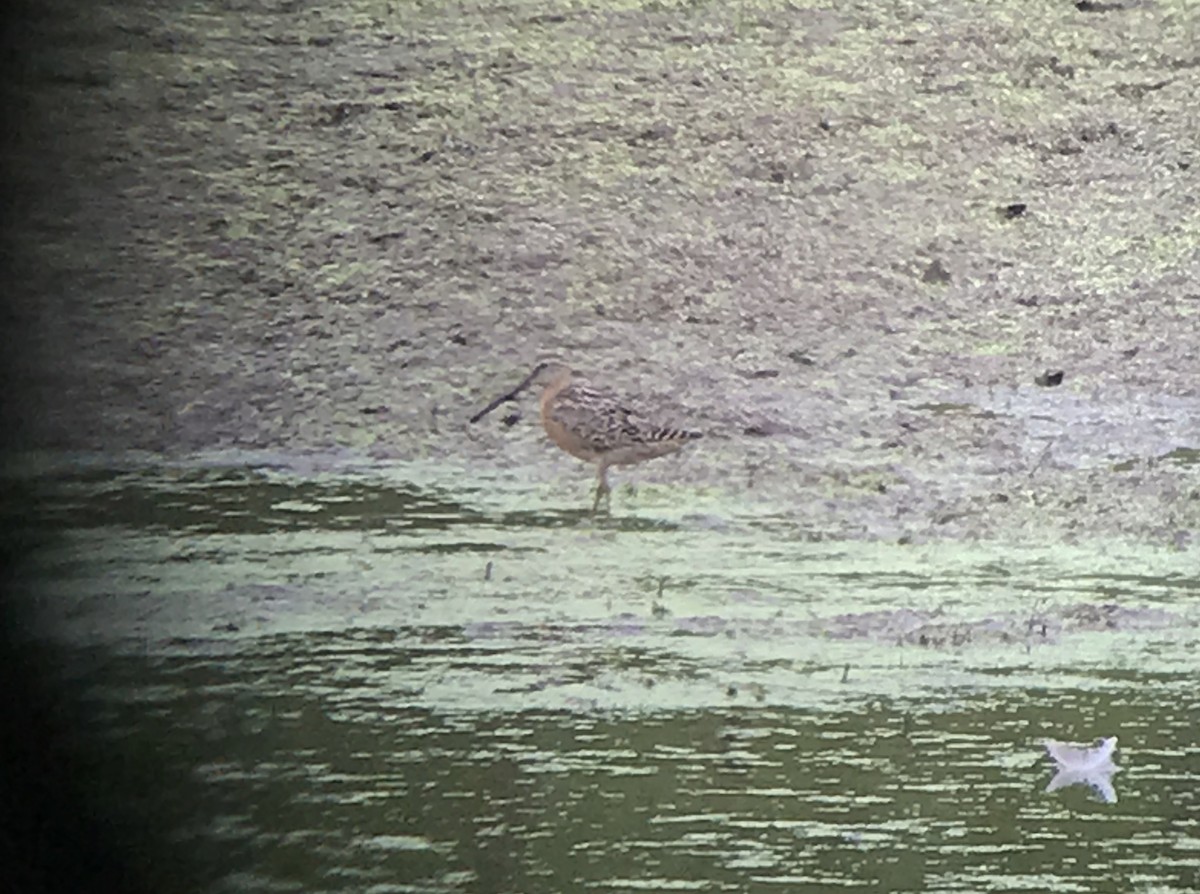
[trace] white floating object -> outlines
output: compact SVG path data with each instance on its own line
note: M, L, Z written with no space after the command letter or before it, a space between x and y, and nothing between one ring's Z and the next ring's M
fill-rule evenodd
M1114 803L1118 800L1110 777L1121 768L1113 764L1112 757L1117 745L1116 736L1103 739L1096 745L1091 747L1050 740L1043 743L1049 755L1056 763L1057 771L1045 790L1049 793L1070 785L1083 784L1092 788L1105 803Z

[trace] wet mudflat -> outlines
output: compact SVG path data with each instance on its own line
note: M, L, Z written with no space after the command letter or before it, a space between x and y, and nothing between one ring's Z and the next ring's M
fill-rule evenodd
M0 93L14 120L4 135L11 296L3 319L6 556L21 558L21 636L53 650L68 724L92 741L99 800L148 818L199 865L159 876L158 891L991 890L1193 891L1197 886L1197 533L1200 528L1200 165L1195 17L1188 1L1147 3L635 3L311 3L54 2L21 4ZM546 445L528 401L473 427L464 421L551 352L654 413L706 435L681 455L616 473L611 517L589 517L588 470ZM1113 804L1083 786L1044 793L1053 770L1040 739L1092 740L1119 737Z
M19 495L39 512L26 518L36 596L30 635L56 644L62 688L77 695L75 720L110 764L100 777L119 800L163 820L173 842L205 867L180 887L217 891L873 890L1190 890L1200 876L1200 827L1193 732L1200 718L1193 676L1200 636L1195 563L1180 549L820 540L788 520L697 494L686 509L670 494L642 488L612 517L596 519L572 506L536 508L540 495L497 478L467 484L452 467L300 462L221 459L110 470L77 459L22 476ZM1046 794L1052 770L1041 740L1120 737L1112 805L1084 784Z

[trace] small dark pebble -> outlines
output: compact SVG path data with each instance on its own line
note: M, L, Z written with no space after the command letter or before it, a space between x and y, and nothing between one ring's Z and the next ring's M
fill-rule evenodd
M999 211L1002 217L1009 220L1014 219L1023 215L1028 207L1026 203L1011 203L1000 208Z
M1060 385L1064 378L1064 371L1060 370L1052 371L1048 370L1034 378L1035 384L1044 387L1051 387Z
M674 128L667 124L663 123L659 123L643 130L635 136L628 139L626 142L631 145L667 139L674 135Z
M794 350L786 354L787 358L800 365L805 366L811 366L815 365L815 361L809 356L803 352L798 350Z
M935 259L926 267L922 275L922 281L926 283L935 284L947 284L951 282L952 278L950 273L939 259Z
M521 418L521 414L518 412L513 412L502 417L502 423L507 427L511 427L517 424Z

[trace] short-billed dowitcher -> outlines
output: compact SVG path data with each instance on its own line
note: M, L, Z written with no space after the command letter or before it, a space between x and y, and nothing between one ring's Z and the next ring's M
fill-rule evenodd
M675 452L687 442L701 437L700 433L659 424L627 407L615 393L587 382L566 363L554 360L540 362L523 381L510 391L499 396L469 420L474 423L506 401L514 399L534 384L543 388L540 399L541 421L550 439L565 452L598 466L597 483L593 511L598 510L601 501L611 497L606 471L612 466L630 465Z

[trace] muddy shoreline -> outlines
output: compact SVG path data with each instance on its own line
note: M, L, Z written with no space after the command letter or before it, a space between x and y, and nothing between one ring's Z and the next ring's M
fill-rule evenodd
M882 538L1133 539L1175 550L1193 545L1200 516L1200 190L1194 30L1183 2L1083 11L1070 4L946 5L923 16L875 5L844 9L587 6L548 16L538 4L352 6L28 4L13 29L22 42L4 89L17 123L6 143L13 221L5 234L12 286L6 320L9 449L177 457L214 450L364 457L557 481L585 502L588 471L546 445L527 405L518 424L465 425L465 418L545 352L557 352L666 417L708 434L700 449L619 475L619 480L678 489L678 501L715 488L751 511L764 494L821 536ZM1041 388L1034 378L1061 368L1063 384Z

